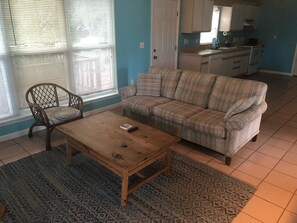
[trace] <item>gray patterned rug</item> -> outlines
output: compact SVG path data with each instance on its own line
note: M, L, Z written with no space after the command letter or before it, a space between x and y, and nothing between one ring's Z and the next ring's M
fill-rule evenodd
M65 165L65 156L62 151L63 148L43 152L0 167L0 203L6 204L7 210L4 218L4 222L96 222L203 222L218 223L231 222L244 206L255 192L255 188L197 162L173 152L172 172L168 175L162 175L132 193L129 197L126 207L120 207L120 188L121 182L119 177L80 154L73 157L74 164L70 167Z

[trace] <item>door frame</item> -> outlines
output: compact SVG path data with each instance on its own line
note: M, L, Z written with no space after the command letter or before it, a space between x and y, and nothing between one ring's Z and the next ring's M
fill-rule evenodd
M180 24L180 16L181 0L177 0L177 12L178 14L177 19L176 36L176 46L175 55L175 59L174 66L176 70L177 68L178 63L179 47L179 42ZM157 1L161 1L159 0L151 0L151 34L150 43L151 41L150 48L150 66L152 66L153 48L153 24L154 2Z

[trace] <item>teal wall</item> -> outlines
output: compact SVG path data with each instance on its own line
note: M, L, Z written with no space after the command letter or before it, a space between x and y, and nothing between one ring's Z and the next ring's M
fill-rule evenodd
M297 38L297 16L296 12L297 8L297 0L261 0L261 9L259 29L258 34L258 38L265 42L264 55L262 61L262 69L270 70L274 71L290 73L292 67L294 56ZM272 38L276 35L276 39Z
M151 19L151 0L115 0L116 38L117 60L118 77L119 87L125 86L129 84L132 79L135 80L139 72L146 72L150 64L150 39L151 25L150 27ZM140 42L144 42L145 48L140 50L139 46Z
M150 64L150 34L151 26L150 22L151 16L151 0L115 0L115 17L116 51L117 70L118 84L119 88L126 86L133 80L136 81L138 73L147 71ZM33 123L32 119L10 125L0 127L0 136L8 134L28 128ZM92 103L88 103L84 106L84 110L88 111L113 104L120 102L120 97L118 96L109 99L97 101ZM144 42L145 48L140 50L139 46L140 42Z

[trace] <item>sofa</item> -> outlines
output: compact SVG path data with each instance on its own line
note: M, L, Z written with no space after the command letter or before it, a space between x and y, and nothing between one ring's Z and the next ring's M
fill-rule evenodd
M170 69L158 67L150 67L146 74L139 74L137 84L125 87L119 90L122 100L123 114L133 119L147 124L191 142L198 144L202 146L220 153L225 156L225 164L230 165L232 156L250 140L255 141L259 131L262 114L266 111L267 107L265 100L267 89L267 84L257 81L247 80L187 70Z

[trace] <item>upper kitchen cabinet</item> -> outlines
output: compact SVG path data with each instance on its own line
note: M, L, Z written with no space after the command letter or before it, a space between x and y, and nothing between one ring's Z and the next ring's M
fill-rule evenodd
M212 15L213 10L214 0L184 0L182 1L181 20L181 32L184 33L202 32L206 32L211 31Z
M246 5L246 9L244 15L245 15L244 20L244 28L257 29L258 27L259 9L259 7L258 6L250 5Z
M259 7L253 5L233 4L233 6L231 7L227 7L223 6L221 10L221 15L220 22L219 31L223 31L227 32L230 31L234 31L246 29L255 29L258 27L257 26Z

